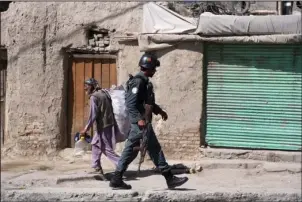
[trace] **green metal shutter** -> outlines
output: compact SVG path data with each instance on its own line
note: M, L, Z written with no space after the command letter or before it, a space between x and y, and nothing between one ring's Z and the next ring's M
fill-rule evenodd
M294 150L301 150L301 89L302 45L269 45L217 44L208 44L207 49L207 102L206 141L209 146L263 149Z

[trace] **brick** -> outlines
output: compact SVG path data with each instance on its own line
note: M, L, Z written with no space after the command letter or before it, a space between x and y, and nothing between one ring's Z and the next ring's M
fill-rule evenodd
M164 140L159 140L160 144L162 144L162 145L166 143L168 143L168 141L166 140L162 141Z
M182 135L185 137L194 137L195 135L195 133L186 133Z
M94 39L90 39L89 41L89 45L92 46L96 46L96 43Z
M184 130L182 130L182 133L199 133L200 129L199 127L196 127L192 128L188 128Z
M179 142L176 140L169 140L169 143L174 143L175 144Z
M99 43L97 45L100 47L105 47L104 43L102 42L104 41L99 41Z
M102 34L97 34L97 38L103 38L105 36Z
M194 149L198 148L198 145L187 145L187 148L190 149Z
M173 140L175 140L175 137L174 136L170 136L166 139Z

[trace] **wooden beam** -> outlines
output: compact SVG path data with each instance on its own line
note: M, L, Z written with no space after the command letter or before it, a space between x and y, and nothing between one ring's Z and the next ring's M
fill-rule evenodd
M73 54L72 56L75 58L80 58L95 59L117 59L117 56L116 55L106 54Z

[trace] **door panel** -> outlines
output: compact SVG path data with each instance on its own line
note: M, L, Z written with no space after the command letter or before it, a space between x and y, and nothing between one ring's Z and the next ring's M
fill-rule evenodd
M102 88L109 88L110 86L110 64L108 59L105 59L103 63L102 64L102 81L101 79L102 85L101 83Z
M74 126L76 131L80 131L82 129L81 126L83 126L84 122L84 99L85 101L84 83L85 65L84 61L76 61L75 66L75 76L76 80L75 80L74 106L75 107L74 112L73 122L75 123Z
M101 85L102 73L102 65L101 60L95 60L94 63L94 77Z
M85 74L84 81L92 77L93 77L93 60L89 59L86 59L85 62ZM87 95L84 90L84 116L83 123L81 124L85 125L86 120L88 120L89 113L88 109L89 111L89 99L88 95ZM94 130L90 130L89 132L88 130L88 134L92 135L92 131Z
M110 83L115 84L117 84L117 75L116 64L113 59L112 61L111 59L110 66Z

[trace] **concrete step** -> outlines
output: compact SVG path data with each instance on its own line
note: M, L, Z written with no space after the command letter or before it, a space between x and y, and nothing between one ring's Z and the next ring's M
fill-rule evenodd
M302 200L300 193L263 193L241 192L218 192L214 190L211 192L203 192L187 189L165 190L149 190L145 192L129 191L122 190L116 191L108 190L97 188L48 188L37 188L30 190L11 190L1 191L1 201L117 201L146 202L159 201L166 202L171 201L178 202L183 202L187 201L194 202L218 201L225 202L244 202L251 201L255 202L269 201L288 202L286 201L297 202Z
M202 157L208 158L221 159L245 159L256 160L272 162L292 162L301 163L302 161L302 156L301 151L281 151L259 150L254 150L232 149L227 149L213 148L207 147L209 148L200 148L200 152Z
M111 201L239 201L301 201L301 165L296 163L269 162L235 159L236 160L214 159L204 159L201 161L169 161L170 164L178 163L182 163L189 166L199 165L203 166L203 170L195 174L188 175L189 181L180 188L176 190L168 190L163 177L149 172L143 172L143 175L136 175L137 166L135 163L129 166L128 172L125 175L125 181L132 185L133 189L129 191L113 190L109 187L109 182L96 179L94 175L88 174L89 164L84 167L80 166L79 161L71 164L60 162L60 171L54 162L54 170L39 170L21 173L12 173L7 171L1 173L1 201ZM154 166L147 161L142 168L143 171ZM105 173L114 171L109 167L104 168ZM71 169L74 165L78 169Z
M181 163L187 166L191 167L195 167L201 166L203 170L204 169L255 169L264 171L269 172L282 172L297 173L301 173L302 169L301 163L289 162L283 163L285 162L271 162L255 160L245 159L222 159L206 158L202 158L202 159L195 161L185 161L169 160L168 162L170 165L175 164ZM147 167L151 168L155 165L149 160L144 164Z

